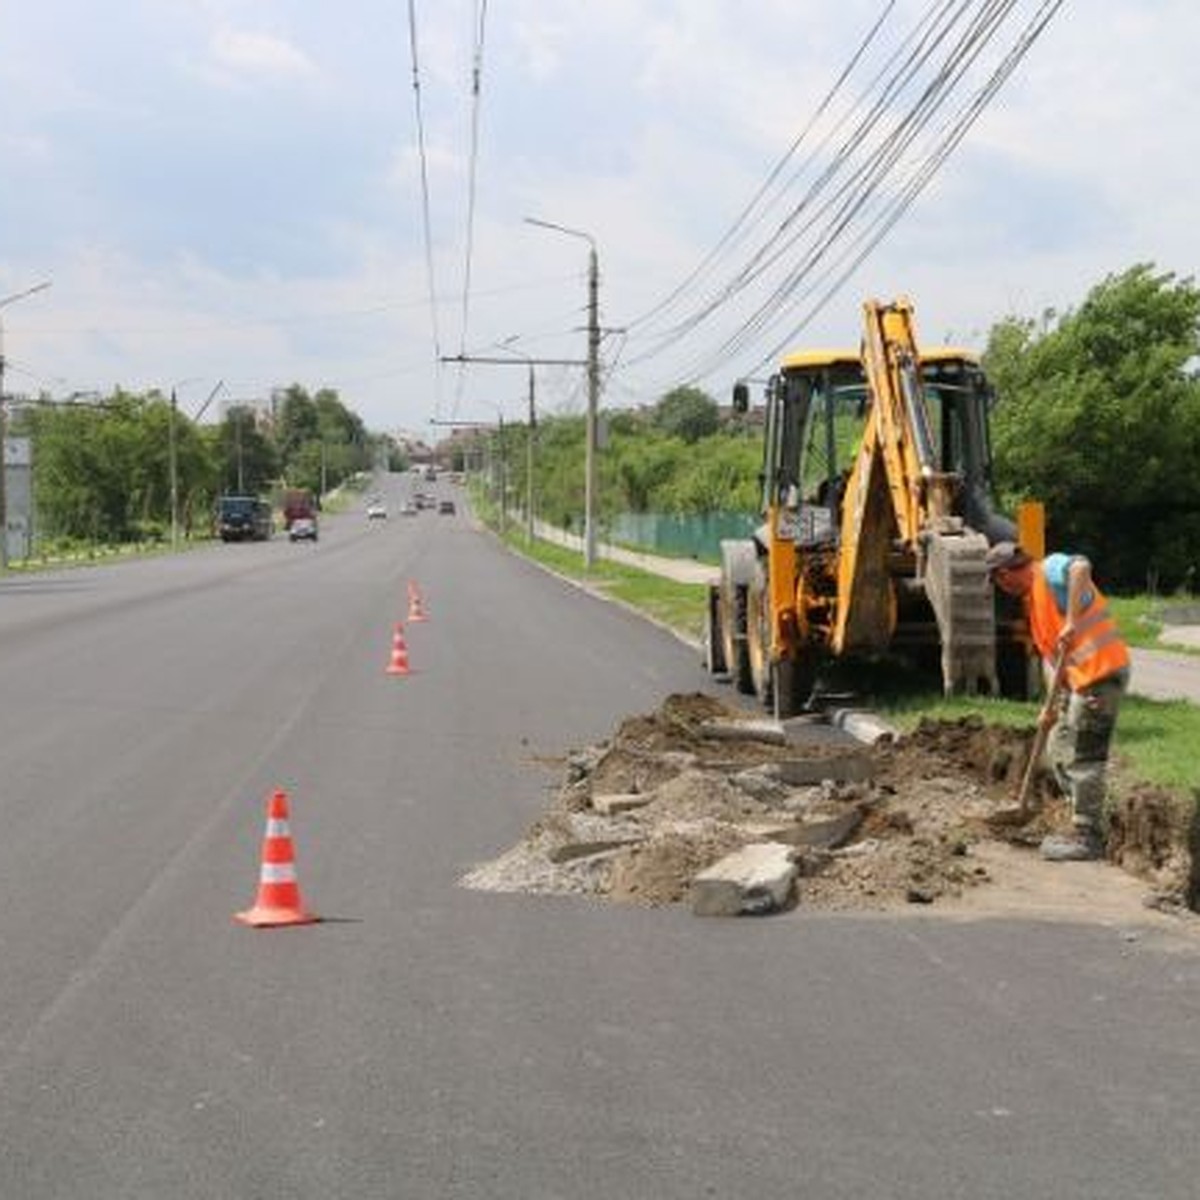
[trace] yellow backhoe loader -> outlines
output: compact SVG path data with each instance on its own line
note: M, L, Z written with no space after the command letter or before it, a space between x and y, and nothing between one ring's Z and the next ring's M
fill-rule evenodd
M983 563L987 547L998 540L1017 539L1036 555L1045 549L1040 504L1024 505L1015 524L992 508L988 419L991 391L977 357L967 351L944 347L918 352L911 303L866 301L861 351L811 351L788 356L767 385L762 473L764 522L751 539L722 541L721 581L710 590L706 656L711 670L731 675L739 690L756 695L782 717L808 705L823 663L850 655L906 654L926 664L939 663L945 692L1025 695L1036 686L1037 670L1020 612L997 602ZM735 390L735 408L748 407L745 385Z

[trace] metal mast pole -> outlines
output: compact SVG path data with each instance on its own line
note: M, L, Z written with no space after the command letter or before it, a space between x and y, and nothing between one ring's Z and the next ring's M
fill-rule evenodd
M526 539L527 545L532 545L534 538L534 512L533 508L534 490L533 480L534 462L534 441L536 424L535 407L535 371L531 362L528 369L529 388L528 393L528 421L526 455Z
M596 490L596 453L599 387L599 348L600 338L598 304L599 275L598 270L598 258L594 242L590 242L589 251L588 304L588 391L585 458L585 501L584 568L590 571L594 565L596 554L596 525L595 516Z

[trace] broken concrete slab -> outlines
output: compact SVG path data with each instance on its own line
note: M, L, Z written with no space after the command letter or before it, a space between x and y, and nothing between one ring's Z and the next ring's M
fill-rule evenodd
M790 848L779 843L751 843L693 877L690 893L693 914L700 916L728 916L759 914L776 910L784 906L791 897L797 873Z
M842 730L859 741L871 746L882 743L894 743L899 735L897 730L872 713L853 709L835 709L830 714L830 722L834 727Z
M779 745L785 744L786 738L781 722L770 720L732 720L710 719L700 723L698 729L702 736L721 740L756 741Z
M859 828L863 821L865 815L862 809L856 806L835 815L806 820L797 827L795 845L801 845L809 848L832 850L845 844Z
M621 838L601 839L589 841L567 842L549 849L546 856L551 863L560 864L628 848L645 840L639 837L623 837Z
M863 754L844 754L835 756L800 758L781 760L771 764L778 771L781 781L792 786L814 785L827 781L842 783L863 782L872 778L875 769L873 763Z
M599 814L605 816L613 816L645 807L653 800L653 792L648 793L619 793L596 795L591 798L592 808Z

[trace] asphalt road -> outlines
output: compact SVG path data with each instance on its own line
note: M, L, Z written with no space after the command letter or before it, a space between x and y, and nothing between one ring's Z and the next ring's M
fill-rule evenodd
M1200 1154L1193 1131L1200 1076L1200 959L1191 936L1102 926L806 914L726 921L571 900L487 895L457 887L461 873L516 841L560 776L542 761L608 734L623 713L653 709L667 692L707 686L695 655L668 635L507 555L460 515L367 521L360 511L324 520L318 545L255 544L0 583L0 831L0 1197L109 1198L670 1198L1194 1197ZM251 931L230 918L254 899L267 794L288 789L302 894L323 925ZM393 622L405 619L408 581L420 584L431 620L406 627L412 675L387 676Z

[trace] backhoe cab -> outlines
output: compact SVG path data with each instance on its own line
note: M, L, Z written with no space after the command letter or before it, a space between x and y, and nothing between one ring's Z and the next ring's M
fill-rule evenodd
M709 596L708 662L783 716L808 704L821 666L833 657L897 652L940 665L945 692L1025 693L1031 676L1027 639L1019 614L998 608L983 563L989 543L1018 536L1012 522L994 511L990 497L989 386L976 356L946 347L917 353L910 304L866 302L862 350L809 351L788 356L767 385L762 470L762 524L751 539L722 542L722 577ZM1022 524L1022 536L1031 549L1040 549L1040 527L1034 517Z

